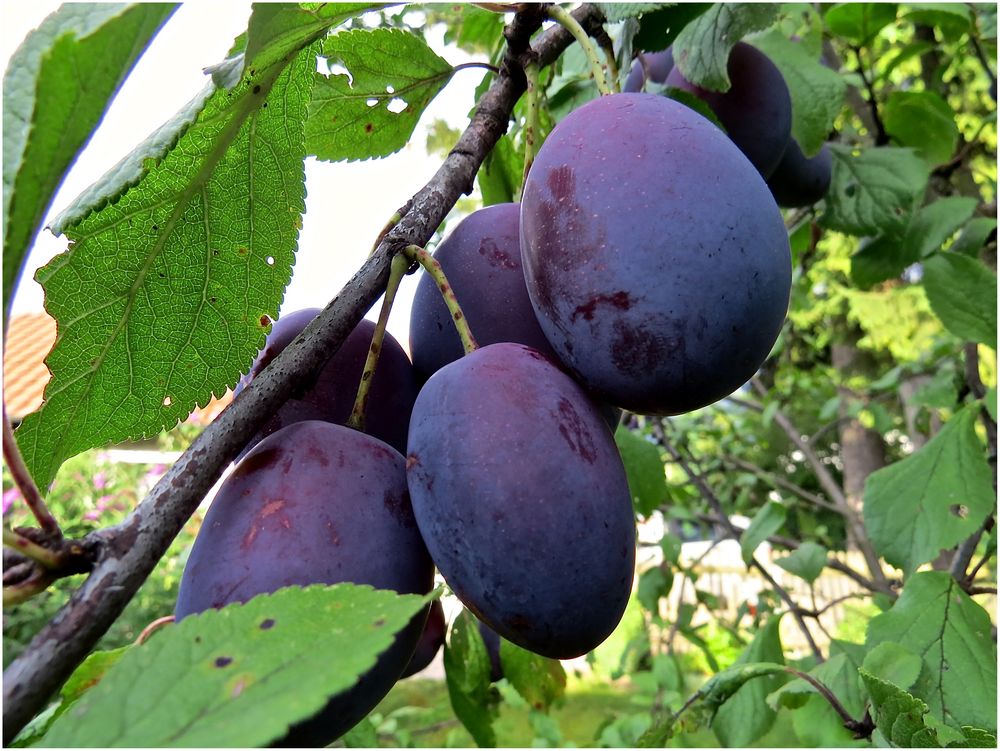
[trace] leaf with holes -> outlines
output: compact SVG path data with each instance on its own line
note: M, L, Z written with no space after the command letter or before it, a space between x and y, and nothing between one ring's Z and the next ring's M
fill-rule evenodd
M46 362L52 373L41 410L27 417L18 432L21 449L38 486L47 487L64 459L85 449L153 435L187 417L194 407L231 387L262 346L269 319L275 317L290 276L304 204L302 125L308 93L308 70L315 65L315 51L306 50L244 80L233 89L212 88L194 121L180 133L166 130L173 137L159 158L143 157L138 184L122 183L114 169L78 206L62 226L73 246L38 272L36 277L46 291L46 309L58 321L59 337Z
M140 647L130 649L105 675L101 682L55 722L43 741L46 746L139 747L176 746L261 746L283 736L290 725L314 715L335 694L350 687L375 664L377 656L390 646L394 637L433 596L404 595L349 583L330 586L291 587L187 618Z
M974 405L959 412L922 448L904 459L871 474L865 484L863 515L865 524L877 552L891 564L909 573L975 532L995 507L991 472L975 430L978 409Z
M926 702L934 715L955 728L968 724L996 732L997 680L997 656L989 613L968 596L947 572L924 571L914 574L907 581L899 598L888 611L874 617L868 624L866 647L870 650L885 642L894 642L923 657L923 667L909 693Z
M341 65L348 73L315 74L305 131L308 152L323 160L355 160L386 156L397 151L406 144L425 108L450 79L455 69L436 54L416 35L396 29L381 29L344 31L325 40L322 53L331 66Z
M9 61L3 84L3 203L4 207L3 276L3 306L6 313L19 276L20 268L57 189L82 147L94 132L122 83L149 43L178 6L154 3L132 5L80 3L63 5L26 38Z
M733 46L748 33L766 28L776 19L778 5L767 3L718 3L686 25L677 37L673 46L673 56L676 64L686 79L696 85L711 91L727 91L731 85L727 70L729 54Z

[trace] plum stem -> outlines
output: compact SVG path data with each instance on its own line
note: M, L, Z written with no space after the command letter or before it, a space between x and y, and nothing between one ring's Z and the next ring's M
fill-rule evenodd
M580 45L586 56L591 68L595 83L601 95L608 95L613 93L608 83L601 63L595 48L587 33L577 20L570 15L567 11L557 5L553 5L546 9L549 17L565 28Z
M40 527L47 535L57 540L62 540L62 531L58 523L47 507L30 473L27 468L14 437L12 426L4 406L2 415L3 423L3 455L15 484Z
M527 83L526 102L527 106L526 121L524 132L524 139L525 153L521 191L522 196L527 178L537 152L537 142L540 132L539 114L540 110L540 102L538 82L539 69L536 63L529 63L524 67Z
M3 532L3 545L16 551L39 564L46 569L58 569L62 562L61 557L58 553L38 544L27 537L11 529L4 527Z
M477 344L451 286L447 279L439 262L425 249L416 245L409 245L404 252L407 257L418 262L430 276L437 286L450 313L463 346L464 354L469 354L479 348Z
M390 274L383 301L362 374L357 394L347 426L360 431L364 432L367 404L371 386L382 348L388 318L402 278L406 273L410 263L404 254L398 254L393 258L390 268Z

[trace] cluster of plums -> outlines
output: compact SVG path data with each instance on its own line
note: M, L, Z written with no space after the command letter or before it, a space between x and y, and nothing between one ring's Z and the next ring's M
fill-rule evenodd
M499 637L550 658L569 658L586 653L607 638L622 617L634 581L635 533L631 496L613 434L619 410L666 416L697 409L730 394L750 378L770 352L786 314L791 274L789 246L780 211L758 167L721 130L690 109L658 94L624 93L599 98L577 109L556 126L537 154L519 204L492 205L465 218L435 251L480 347L465 356L451 316L429 277L420 279L411 314L410 358L388 335L372 385L365 434L346 427L374 326L362 321L314 382L302 385L254 440L210 506L182 578L176 614L180 618L286 586L347 581L407 593L430 592L435 566L464 605L480 619L497 679ZM332 698L320 714L290 729L283 744L328 744L367 714L401 676L426 666L444 639L444 615L437 605L415 619L352 689ZM241 389L302 330L317 311L309 309L278 319Z

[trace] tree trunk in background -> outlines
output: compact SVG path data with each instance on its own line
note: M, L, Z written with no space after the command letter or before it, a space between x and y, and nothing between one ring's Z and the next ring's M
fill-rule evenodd
M886 465L885 447L882 435L878 432L864 427L858 419L848 417L851 399L856 398L853 391L845 385L838 385L839 409L841 420L838 430L842 465L843 485L848 504L860 515L862 511L864 487L867 476ZM846 342L832 344L832 365L839 373L841 384L847 383L851 376L864 374L871 377L872 365L870 359L856 347L857 334L851 334ZM857 550L858 546L849 529L848 542L850 548Z
M930 411L929 433L924 433L917 427L917 419L919 415L920 405L914 404L913 399L917 392L933 380L931 376L923 374L906 378L900 383L899 390L907 433L913 445L914 451L921 449L940 429L942 425L940 418L935 411Z

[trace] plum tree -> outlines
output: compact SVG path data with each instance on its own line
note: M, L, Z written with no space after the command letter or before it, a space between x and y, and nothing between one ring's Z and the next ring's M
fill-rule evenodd
M542 327L558 355L592 393L616 406L646 414L674 414L692 410L723 398L745 382L766 358L781 328L788 305L791 280L790 249L781 214L760 174L721 131L688 107L661 96L633 93L600 97L575 110L557 125L540 149L524 187L521 217L522 254L529 294Z
M277 430L300 421L316 419L343 425L350 416L376 324L363 318L349 335L337 353L331 358L312 384L301 389L284 404L248 444L248 449ZM405 351L391 335L385 333L378 366L372 382L364 431L388 443L401 453L405 452L409 417L419 386L413 367ZM308 308L283 316L274 323L265 345L249 370L237 386L237 394L292 341L318 313L320 309Z
M663 85L674 66L672 50L669 46L664 51L649 53L640 53L634 61L623 87L623 92L638 92L642 91L647 80Z
M405 593L429 593L433 580L433 566L414 519L407 492L404 458L385 442L346 427L316 420L298 422L268 436L246 455L223 484L208 511L182 575L175 612L178 620L211 608L217 608L291 585L349 582ZM353 726L378 703L400 676L410 660L424 626L425 610L398 634L391 646L353 688L332 698L319 714L291 728L282 745L325 745Z
M522 268L519 235L519 204L505 203L486 207L467 216L435 250L434 257L441 265L479 345L501 342L515 342L527 345L554 357L554 353L538 324L526 290ZM450 314L433 280L424 273L419 281L412 305L410 321L410 348L415 368L424 379L464 354Z
M427 620L410 662L400 677L405 678L420 672L429 666L444 642L446 630L446 623L443 609L440 600L435 600L431 605Z
M738 42L732 49L726 66L732 87L726 92L708 91L688 81L678 67L674 67L666 78L666 84L689 92L706 102L718 118L732 140L765 178L771 175L781 159L791 134L792 115L790 94L781 72L767 56L749 44Z
M511 342L485 346L436 372L421 389L411 419L407 476L414 513L435 564L460 600L494 631L524 648L549 657L566 658L581 655L606 639L621 618L633 583L635 535L630 493L613 436L596 408L578 384L538 351Z
M806 157L795 139L791 139L782 158L775 171L767 181L768 186L778 205L787 208L794 208L812 205L823 198L828 192L832 177L832 157L829 147L824 145L816 155L810 158Z

